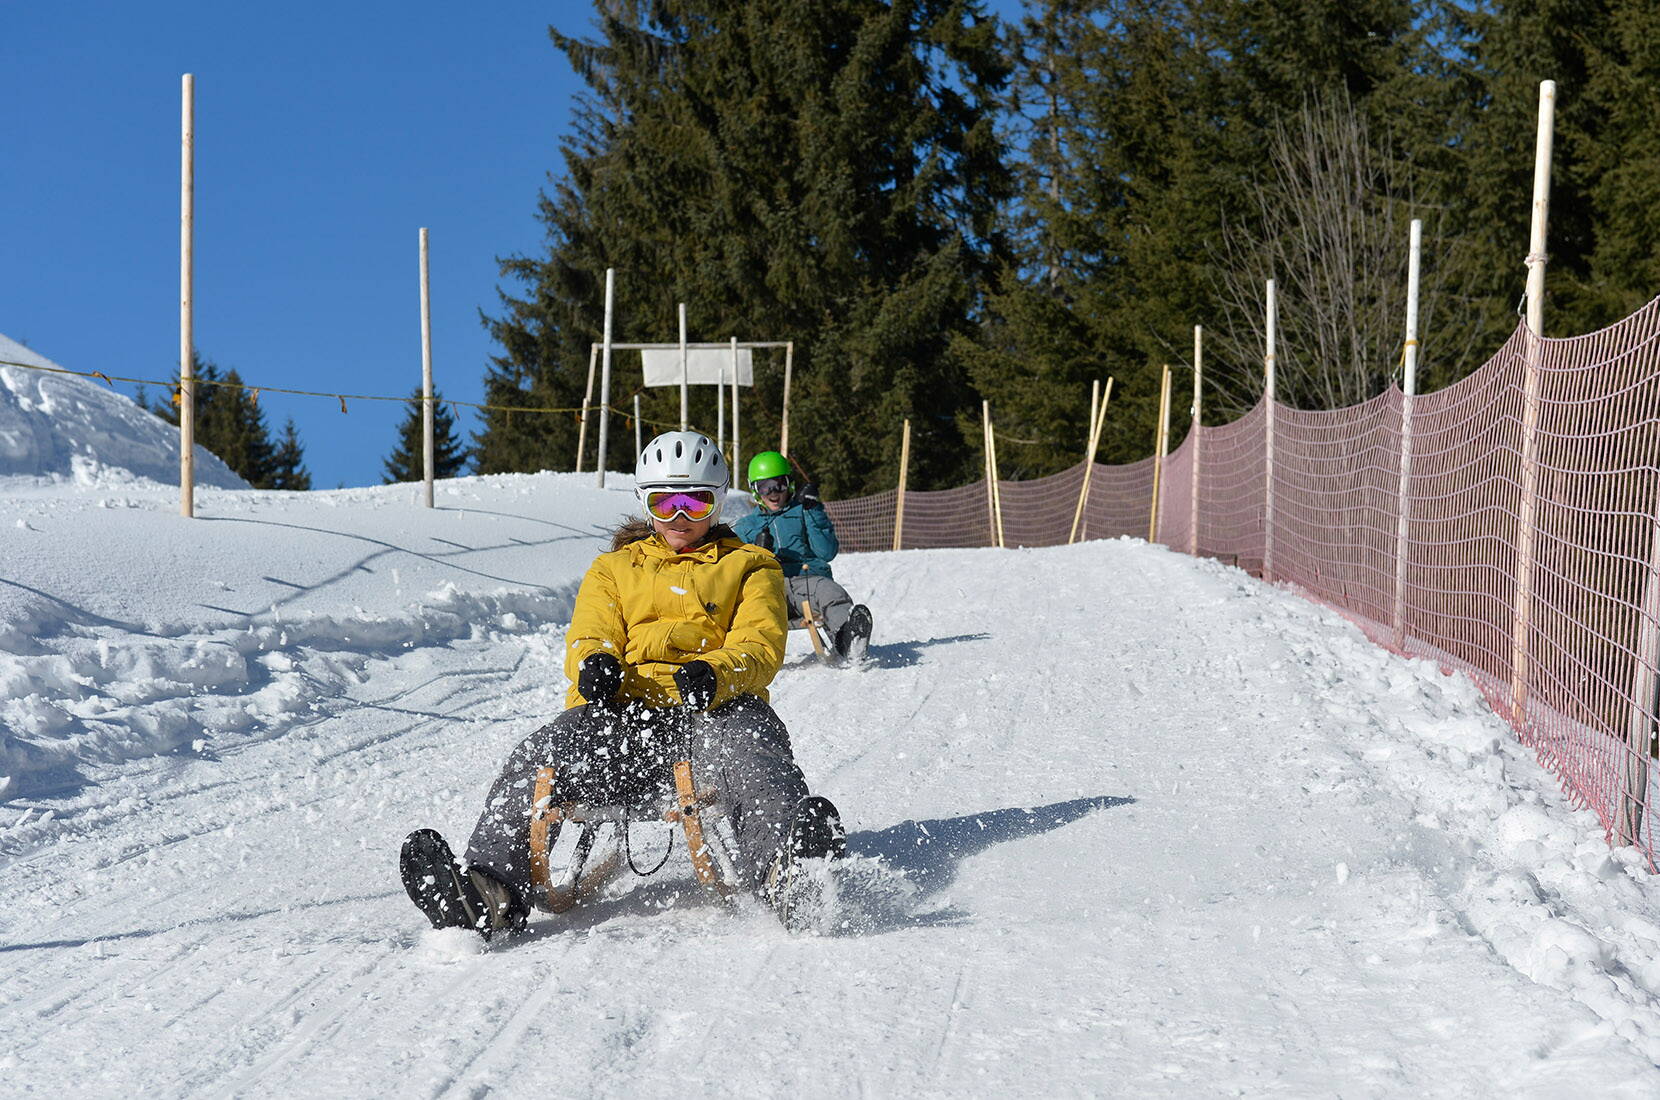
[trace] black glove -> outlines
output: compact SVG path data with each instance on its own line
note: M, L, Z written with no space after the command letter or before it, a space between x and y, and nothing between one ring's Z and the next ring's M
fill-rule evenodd
M622 684L624 676L623 667L617 657L607 653L597 653L587 657L581 662L577 685L579 693L587 703L603 706L611 705Z
M672 676L685 705L700 710L707 708L713 700L717 689L716 675L711 666L702 661L692 661L680 667Z
M806 482L800 486L798 497L804 508L822 507L822 503L816 483Z
M775 550L775 542L770 525L763 527L754 542L754 544L769 551Z

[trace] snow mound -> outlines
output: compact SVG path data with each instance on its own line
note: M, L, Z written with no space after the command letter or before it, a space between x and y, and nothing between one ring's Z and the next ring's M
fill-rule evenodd
M175 430L125 396L93 380L73 375L47 373L22 366L64 368L0 334L0 477L33 477L96 486L120 485L138 481L177 482L179 463ZM203 447L196 446L195 476L199 485L223 488L248 488L247 483Z

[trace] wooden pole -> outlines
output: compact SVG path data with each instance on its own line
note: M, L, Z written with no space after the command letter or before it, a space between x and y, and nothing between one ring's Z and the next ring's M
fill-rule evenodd
M596 471L596 486L603 489L605 485L609 420L609 411L612 341L614 306L614 268L607 268L606 275L600 401Z
M422 354L423 434L423 505L429 508L434 507L434 482L435 478L433 380L431 349L429 264L429 237L427 227L419 229L420 293Z
M635 453L637 457L643 453L643 424L640 411L640 396L637 392L633 397L633 414L635 434Z
M596 373L596 366L599 350L599 344L590 344L590 360L579 428L579 439L575 467L575 472L580 473L582 468L588 424Z
M683 301L678 307L679 323L680 365L680 430L685 432L688 428L688 348L686 305Z
M1110 376L1101 394L1098 411L1094 411L1086 453L1084 474L1078 502L1068 544L1075 542L1085 510L1097 448L1101 432L1104 427L1105 415L1113 384L1113 380ZM1100 386L1098 380L1094 386Z
M1530 242L1527 260L1527 335L1521 449L1521 489L1518 507L1516 576L1512 650L1512 685L1513 719L1519 719L1526 701L1530 658L1529 651L1538 475L1537 432L1541 370L1547 234L1555 97L1555 82L1546 80L1540 83Z
M726 438L725 434L726 426L726 367L724 364L720 369L716 385L717 407L717 449L724 455L726 448Z
M1274 527L1274 440L1276 394L1275 387L1275 352L1277 311L1274 279L1268 279L1266 285L1265 382L1264 396L1266 425L1265 448L1265 485L1263 579L1272 580L1273 533Z
M1415 399L1418 352L1418 302L1420 286L1421 220L1414 219L1410 222L1408 283L1406 309L1406 332L1403 353L1400 472L1397 500L1397 517L1396 567L1393 622L1396 648L1404 647L1406 639L1405 599L1410 513L1409 493L1413 451L1412 418Z
M1193 390L1192 417L1190 430L1192 434L1192 465L1191 474L1189 554L1196 556L1199 552L1199 505L1201 482L1202 439L1201 430L1202 394L1202 326L1195 325L1194 329Z
M1006 548L1006 541L1001 506L998 466L994 426L989 416L989 401L987 407L987 434L991 467L991 478L996 526L996 545L1001 548Z
M1660 495L1651 504L1651 546L1646 579L1637 621L1637 640L1626 732L1622 796L1616 810L1613 841L1618 844L1639 844L1650 783L1650 760L1657 728L1660 723Z
M783 392L780 448L780 452L787 456L789 452L789 409L793 363L793 341L786 343L786 357Z
M744 472L741 468L740 397L740 385L738 351L738 342L735 336L731 338L732 399L732 482L741 490L744 486Z
M910 422L907 417L903 423L901 456L897 492L894 531L892 549L896 551L902 549L902 537L904 513L908 474L908 463L911 434Z
M994 490L993 486L994 480L991 451L991 436L989 410L989 401L982 400L983 434L983 475L986 481L988 520L988 546L997 546L997 529Z
M1148 541L1155 544L1159 538L1162 472L1168 446L1171 375L1169 365L1164 364L1161 380L1159 421L1155 433L1154 475L1150 513Z
M1091 389L1089 418L1086 422L1086 453L1090 438L1093 432L1098 410L1100 385L1100 380L1092 380Z
M182 79L180 273L180 514L188 518L194 516L194 388L193 365L193 208L194 180L193 157L193 74L186 73Z
M1092 440L1098 413L1100 381L1092 379L1091 392L1091 400L1089 420L1086 424L1086 459L1080 489L1080 503L1076 511L1072 530L1067 544L1072 544L1078 528L1078 523L1091 474L1093 464L1089 459L1089 445Z

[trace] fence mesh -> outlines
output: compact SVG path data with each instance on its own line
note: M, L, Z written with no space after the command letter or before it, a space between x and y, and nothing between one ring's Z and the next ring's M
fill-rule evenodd
M1269 415L1264 403L1234 423L1192 431L1163 463L1155 540L1181 551L1213 556L1297 589L1347 615L1380 644L1469 674L1580 805L1595 810L1611 843L1638 845L1654 866L1657 733L1660 720L1660 298L1622 321L1588 336L1533 340L1522 326L1484 366L1447 389L1409 399L1396 387L1361 405L1316 413L1275 405L1272 421L1272 527L1269 523ZM907 549L997 545L995 514L984 480L957 489L905 493L902 546ZM1083 463L1044 479L1000 483L1003 540L1011 547L1067 543L1084 483ZM1155 460L1091 469L1079 538L1150 535ZM897 492L828 504L847 549L878 550L894 546Z

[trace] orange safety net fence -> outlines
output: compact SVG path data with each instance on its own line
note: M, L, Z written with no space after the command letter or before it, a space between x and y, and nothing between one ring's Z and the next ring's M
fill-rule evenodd
M1269 526L1269 417L1264 403L1234 423L1192 431L1163 463L1155 540L1180 551L1220 558L1340 610L1380 645L1468 673L1581 806L1596 812L1611 843L1636 845L1655 863L1656 754L1660 752L1660 298L1623 320L1588 336L1533 340L1522 326L1485 365L1447 389L1409 399L1396 387L1356 407L1314 412L1275 405L1272 421L1272 522ZM996 528L984 481L950 490L906 493L902 548L996 546ZM1003 537L1009 547L1067 543L1085 473L1083 463L1043 479L1000 483ZM1149 536L1155 460L1093 468L1080 537ZM892 549L897 494L827 503L847 550Z

